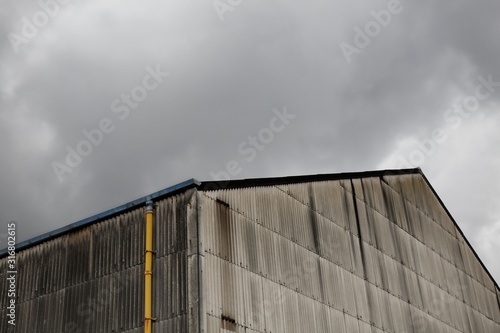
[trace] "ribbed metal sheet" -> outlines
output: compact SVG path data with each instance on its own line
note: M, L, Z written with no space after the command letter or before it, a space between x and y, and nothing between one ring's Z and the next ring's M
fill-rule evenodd
M6 258L0 260L1 291L0 332L49 332L54 333L99 332L124 332L137 333L143 331L144 301L144 208L139 208L23 250L17 254L18 279L17 284L17 327L7 325L5 307L7 300L5 280ZM189 306L197 307L198 289L193 290L196 295L189 294L188 281L197 279L197 271L191 277L188 270L188 223L192 218L190 212L196 204L192 202L194 190L188 191L160 201L156 204L155 243L156 254L153 266L155 331L182 332L194 331L199 319L190 318ZM190 225L197 225L194 219Z
M219 190L190 189L155 202L155 253L153 267L154 294L153 298L154 332L271 332L412 333L500 332L500 291L421 173L407 171L337 177L293 180L277 179L252 187L256 180ZM18 277L18 326L8 327L5 319L0 322L0 332L117 332L142 333L144 286L144 208L138 208L66 233L22 249L17 255ZM6 257L0 260L0 304L7 303ZM2 306L0 316L6 319L6 309Z
M203 250L205 254L203 280L208 332L437 332L500 332L500 310L498 290L421 174L409 174L280 185L204 191L199 193L199 222L203 227Z

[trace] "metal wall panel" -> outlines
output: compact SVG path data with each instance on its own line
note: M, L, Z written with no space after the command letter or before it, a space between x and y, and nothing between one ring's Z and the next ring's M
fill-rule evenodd
M153 264L155 332L360 332L392 332L397 333L434 332L480 332L491 333L500 331L500 292L422 175L406 174L202 191L193 189L156 202L155 225L155 255ZM18 308L19 323L16 332L42 331L47 332L140 332L143 324L143 306L144 208L119 215L23 250L18 255ZM1 303L6 303L6 258L0 259ZM5 321L1 321L0 332L9 332ZM0 315L5 319L6 311L3 306Z
M140 208L116 216L25 249L17 253L17 327L7 326L6 320L0 320L0 332L44 332L59 333L96 332L140 332L143 326L144 276L143 260L144 256L144 209ZM157 251L153 266L154 278L154 314L158 319L153 326L155 332L187 332L188 327L187 262L187 209L193 196L194 189L157 202L155 247ZM0 260L2 280L0 284L1 316L6 319L4 305L7 300L5 278L6 257Z
M500 310L494 284L460 234L451 219L421 175L416 174L341 180L205 191L199 194L200 215L199 222L206 231L203 235L205 245L206 267L202 280L206 287L204 297L207 303L207 332L240 332L244 331L269 332L326 332L333 331L358 332L500 332ZM245 277L254 279L262 290L260 294L245 293ZM252 315L263 318L249 322L243 314L249 311L247 303L251 303ZM273 291L279 291L279 298L269 295Z

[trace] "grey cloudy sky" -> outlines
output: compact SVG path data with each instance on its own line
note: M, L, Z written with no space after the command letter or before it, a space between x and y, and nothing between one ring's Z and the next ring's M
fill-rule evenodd
M500 1L487 1L306 1L118 1L44 0L40 1L2 0L0 11L0 223L16 220L21 241L97 213L193 177L204 181L226 169L228 161L237 160L240 168L233 178L261 177L366 170L420 166L496 280L500 282L500 173L500 113L500 43ZM88 154L67 164L68 148ZM95 144L85 145L85 131L92 133ZM272 121L278 112L286 120ZM107 130L100 137L94 129ZM250 143L249 136L258 137Z

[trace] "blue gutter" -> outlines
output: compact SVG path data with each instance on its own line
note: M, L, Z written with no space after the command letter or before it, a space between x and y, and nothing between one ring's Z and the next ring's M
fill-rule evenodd
M139 206L143 206L148 200L152 200L171 195L175 192L186 190L193 187L199 186L201 183L195 179L190 179L167 188L117 207L81 220L62 227L57 229L16 244L16 252L56 237L69 232L75 230L121 213ZM0 250L0 258L1 258L7 255L7 248Z

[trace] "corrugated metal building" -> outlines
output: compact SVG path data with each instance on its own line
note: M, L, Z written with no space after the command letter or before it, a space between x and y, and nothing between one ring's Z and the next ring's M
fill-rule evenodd
M7 324L7 257L4 249L0 263L1 332L45 332L56 333L99 332L142 332L144 323L144 239L145 203L149 199L154 201L153 317L153 332L286 332L411 333L500 332L500 289L480 260L435 192L419 169L210 182L188 181L28 241L18 244L16 327Z

